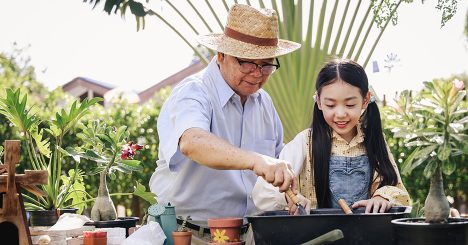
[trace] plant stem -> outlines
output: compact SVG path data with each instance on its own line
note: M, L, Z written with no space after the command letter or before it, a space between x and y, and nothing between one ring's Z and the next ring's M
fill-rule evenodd
M96 200L96 198L89 198L91 199L86 199L86 200L81 202L69 205L64 206L63 208L69 208L74 206L72 205L77 205L90 202ZM125 196L129 196L135 194L133 193L112 193L114 194L109 194L109 196L120 196L118 195Z
M441 167L439 164L434 174L431 178L430 185L430 189L427 197L425 203L424 209L426 222L431 223L440 223L447 220L449 216L450 209L449 204L445 195L443 187L443 183Z

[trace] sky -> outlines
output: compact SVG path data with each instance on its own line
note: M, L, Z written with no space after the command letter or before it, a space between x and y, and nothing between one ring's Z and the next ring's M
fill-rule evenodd
M11 52L13 42L17 42L19 47L29 46L25 53L31 57L31 64L36 68L38 80L52 89L66 83L79 76L90 78L130 90L141 91L149 87L189 65L193 57L193 51L172 31L155 17L147 18L145 29L137 32L135 21L130 15L124 20L118 15L108 15L102 11L104 5L99 5L93 10L91 5L79 0L2 0L0 4L0 52ZM440 20L441 13L434 8L436 0L421 4L419 0L412 4L404 4L400 7L398 24L387 28L371 59L377 61L380 72L374 73L371 65L366 69L371 83L380 98L384 94L390 96L404 89L419 89L423 81L468 72L468 42L463 33L465 15L468 9L468 1L459 1L457 14L441 29ZM398 61L391 71L385 68L384 59L391 54L396 54ZM160 0L151 0L156 3Z

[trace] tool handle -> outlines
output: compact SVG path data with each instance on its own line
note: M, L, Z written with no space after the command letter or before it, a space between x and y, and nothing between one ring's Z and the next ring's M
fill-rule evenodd
M295 195L291 189L288 189L286 192L286 193L293 202L294 204L298 205L299 203L299 198Z
M345 200L343 199L339 199L338 202L339 205L345 214L351 214L353 213L349 207L348 206Z

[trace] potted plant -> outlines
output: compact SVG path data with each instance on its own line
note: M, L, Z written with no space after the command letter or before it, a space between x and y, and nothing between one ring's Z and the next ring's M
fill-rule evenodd
M70 155L62 148L63 138L71 132L83 116L88 113L88 108L102 100L98 97L91 100L86 99L82 102L74 101L70 107L56 112L53 118L49 119L43 119L38 114L38 109L28 105L28 100L27 95L21 96L21 90L6 89L5 98L0 98L0 113L4 115L12 124L18 128L25 142L26 150L30 164L34 170L48 170L48 183L40 186L38 190L30 189L35 196L23 195L25 199L25 208L29 211L31 225L39 225L49 226L55 224L60 209L77 206L81 209L85 208L85 203L78 204L88 197L82 181L81 171L78 169L80 161L76 158L65 158ZM66 163L72 163L71 159L75 160L73 168L69 170L68 175L63 172L62 165ZM36 220L45 221L45 223L36 223ZM39 212L39 216L34 215Z
M187 224L187 220L190 220L190 216L188 216L185 218L184 218L181 216L179 216L179 219L183 220L183 221L181 225L177 230L172 232L172 236L174 244L175 245L190 245L191 243L192 232L191 231L187 229L186 224Z
M212 243L209 244L225 243L232 244L232 243L236 244L240 244L240 235L241 227L243 223L243 219L234 217L226 217L224 218L216 218L208 219L208 226L210 229Z
M139 218L137 217L117 217L115 207L108 190L107 181L108 176L112 179L116 178L115 171L126 173L142 170L139 160L133 159L136 154L143 146L127 140L129 134L125 125L118 128L104 124L97 120L93 120L79 126L83 131L76 135L83 141L83 145L67 150L75 158L83 158L98 164L92 174L99 174L99 187L97 197L85 201L95 201L91 211L91 219L95 222L91 225L101 228L108 227L122 227L127 228L127 237L128 235L128 228L135 226ZM112 195L136 195L146 200L152 204L156 202L155 195L150 192L146 192L146 188L137 182L134 193L115 193Z
M455 157L468 154L467 144L468 140L467 134L468 110L463 82L456 80L452 82L435 80L431 82L424 82L425 88L413 98L408 91L403 92L396 106L389 125L392 129L394 136L403 138L407 147L415 147L401 166L403 174L409 174L415 167L424 166L424 176L430 179L430 189L423 208L425 219L399 219L392 221L399 244L466 244L468 240L468 219L456 218L449 218L450 208L443 187L443 174L448 175L454 172L457 166Z

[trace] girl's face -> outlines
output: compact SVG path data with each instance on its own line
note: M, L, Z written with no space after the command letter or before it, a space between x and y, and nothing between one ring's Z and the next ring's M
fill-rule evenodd
M356 126L359 122L362 111L367 108L368 103L370 96L370 91L365 98L362 97L360 89L341 80L338 80L321 88L320 94L317 101L319 109L323 112L324 118L328 125L346 141L350 142L357 132Z

